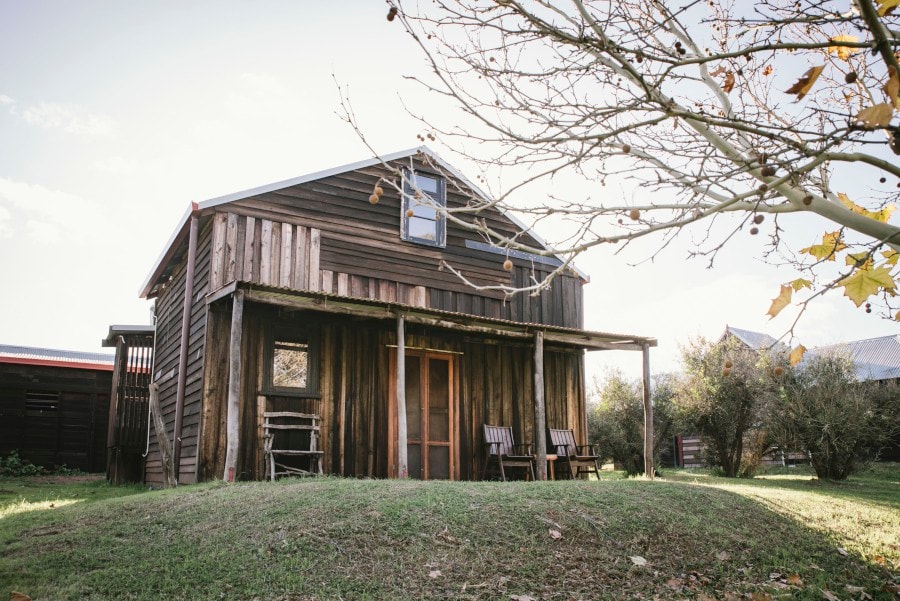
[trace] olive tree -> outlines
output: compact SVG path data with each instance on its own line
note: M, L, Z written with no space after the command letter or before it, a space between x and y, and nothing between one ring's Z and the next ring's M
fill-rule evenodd
M749 348L733 336L727 336L717 342L702 339L693 340L682 348L683 374L674 400L681 425L699 435L705 447L707 463L722 470L726 477L753 476L764 451L770 446L770 440L764 420L767 415L767 405L771 397L771 378L769 370L772 363L763 352ZM783 375L784 367L778 365L770 368Z
M642 474L645 470L644 451L644 415L642 382L628 380L620 371L612 371L601 381L595 380L588 408L588 420L589 442L596 445L599 454L605 459L611 459L630 476ZM674 435L672 401L674 393L674 376L663 374L654 377L651 389L651 397L653 405L654 435L653 446L654 456L653 465L659 466L661 446Z
M878 453L900 430L900 387L893 383L859 382L853 362L847 357L837 354L823 354L809 358L802 365L786 374L781 384L780 397L771 409L770 432L781 446L807 451L818 478L837 480L844 480L867 461L877 457Z

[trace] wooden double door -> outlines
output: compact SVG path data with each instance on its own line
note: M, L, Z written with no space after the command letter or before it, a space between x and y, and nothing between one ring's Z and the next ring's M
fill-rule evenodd
M406 352L405 365L405 385L407 436L407 455L408 477L426 480L443 479L457 479L457 468L458 460L455 423L456 407L454 384L454 355L411 350Z

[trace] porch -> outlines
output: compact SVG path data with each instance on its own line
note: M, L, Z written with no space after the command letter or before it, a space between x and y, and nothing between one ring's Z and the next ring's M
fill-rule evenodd
M259 479L263 477L263 413L275 411L293 411L320 415L324 473L360 477L413 477L429 479L477 479L482 467L482 424L499 423L511 426L520 440L533 441L538 455L545 451L545 428L572 428L579 440L586 440L583 351L588 350L626 350L643 352L646 364L653 339L483 318L397 303L234 283L209 296L197 479ZM303 386L284 386L273 378L276 347L287 343L307 354ZM540 478L546 478L546 456L537 464L545 466Z

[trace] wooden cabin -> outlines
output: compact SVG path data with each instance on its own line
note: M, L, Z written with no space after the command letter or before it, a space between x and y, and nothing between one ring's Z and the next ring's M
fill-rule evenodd
M512 425L517 441L532 442L541 439L545 427L571 428L586 441L583 351L598 349L647 350L656 340L583 330L585 275L568 267L543 292L506 297L495 285L525 286L562 266L560 259L546 252L535 254L501 248L445 215L485 196L451 166L423 147L193 204L184 215L142 288L141 297L155 300L156 332L153 380L159 384L161 411L174 446L176 477L183 483L215 479L262 479L264 412L291 411L317 415L321 426L318 441L325 473L359 477L397 477L405 458L409 476L428 479L477 479L483 457L482 424ZM512 218L488 206L473 216L496 232L540 250L544 243ZM153 436L144 471L146 482L161 481L160 452ZM384 195L369 199L378 184Z
M22 459L46 468L64 466L88 472L103 472L106 466L107 415L113 366L113 356L104 354L19 346L0 345L0 457L16 451Z

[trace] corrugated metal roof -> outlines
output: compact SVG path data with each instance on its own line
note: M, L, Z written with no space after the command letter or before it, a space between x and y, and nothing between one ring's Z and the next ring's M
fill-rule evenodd
M110 354L85 352L9 345L0 345L0 363L20 363L46 365L54 365L77 368L94 367L102 369L112 369L114 361L114 355Z
M251 290L272 291L300 298L319 299L326 303L331 302L345 302L360 305L366 305L388 309L398 309L411 314L420 313L446 319L464 321L516 328L522 328L534 331L539 330L577 336L600 339L610 342L633 342L639 344L646 342L650 346L657 346L657 339L653 337L587 330L563 326L514 321L501 318L488 317L412 305L393 301L341 295L334 293L318 291L300 291L287 287L264 285L243 281L231 283L208 297L208 303L232 293L237 286Z
M807 352L805 360L821 355L834 354L847 355L855 364L858 381L883 380L900 378L900 335L892 335L862 340L840 343L814 348Z
M726 326L726 335L733 335L750 348L754 350L761 350L770 348L777 344L777 340L768 334L735 328L730 326Z

